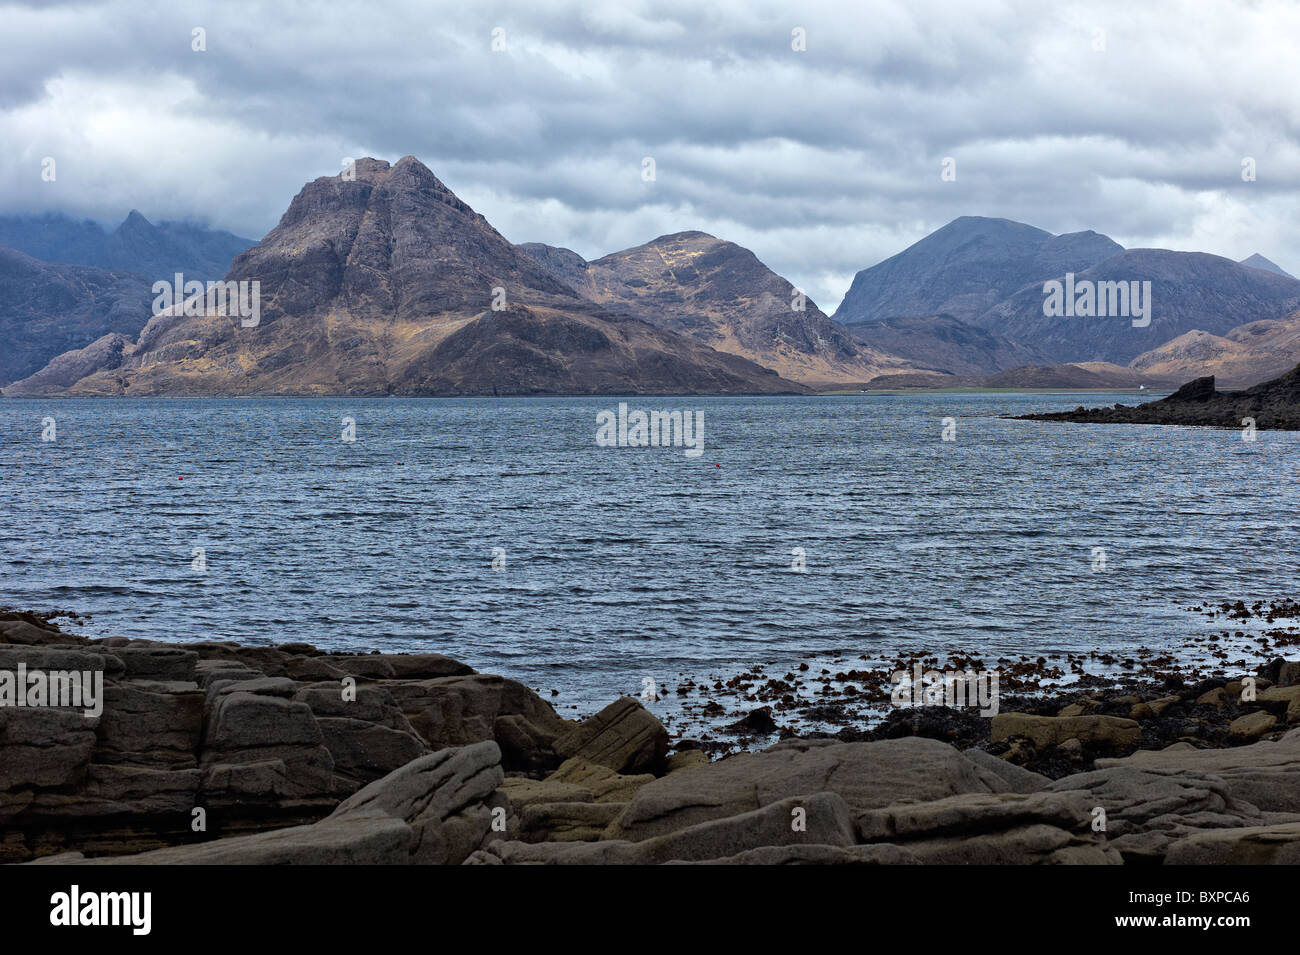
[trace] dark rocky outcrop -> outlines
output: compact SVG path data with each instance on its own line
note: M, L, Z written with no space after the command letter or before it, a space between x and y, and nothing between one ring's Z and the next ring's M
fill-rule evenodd
M1148 424L1211 426L1242 429L1247 426L1247 419L1253 420L1255 427L1261 429L1300 430L1300 365L1285 375L1241 391L1216 391L1214 377L1208 376L1188 382L1168 397L1136 406L1116 405L1110 408L1085 409L1081 407L1073 411L1038 413L1019 417L1024 419L1089 423Z

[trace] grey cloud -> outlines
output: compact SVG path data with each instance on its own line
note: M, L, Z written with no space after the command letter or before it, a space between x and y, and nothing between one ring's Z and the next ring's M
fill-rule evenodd
M511 239L562 244L591 257L668 232L697 228L742 243L832 312L853 274L961 214L1005 216L1058 232L1095 228L1130 246L1164 243L1242 257L1258 250L1288 268L1300 268L1300 242L1293 234L1300 132L1292 43L1300 14L1248 3L1207 6L1193 17L1164 6L1101 2L1054 9L1023 1L965 7L935 2L781 4L670 2L423 4L176 3L159 10L112 0L103 3L11 6L0 81L1 211L67 210L112 220L138 207L153 219L195 217L255 238L269 230L303 181L337 172L343 157L417 155ZM58 188L36 188L40 159L49 154L61 160ZM1258 161L1259 181L1242 183L1239 162L1248 154ZM655 157L658 176L652 185L640 180L641 157ZM939 163L956 158L957 182L940 182ZM190 30L207 29L207 52L190 50ZM794 27L807 30L807 52L789 46ZM505 30L506 51L492 52L492 29ZM1105 50L1092 49L1097 29L1105 30Z

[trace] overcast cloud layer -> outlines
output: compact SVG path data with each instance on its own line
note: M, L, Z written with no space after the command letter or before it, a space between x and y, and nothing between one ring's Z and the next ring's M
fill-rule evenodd
M345 157L415 155L510 239L564 245L591 259L675 231L698 229L741 243L833 312L853 275L960 215L1002 216L1058 232L1095 228L1125 245L1209 251L1238 259L1257 251L1300 275L1300 64L1300 7L1293 3L1097 3L1052 5L1042 2L740 3L727 0L473 3L222 3L48 3L0 7L0 214L57 210L116 223L135 207L151 219L195 219L257 239L271 228L304 181L338 172ZM56 159L56 181L40 179L45 156ZM956 181L940 179L944 158L955 159ZM1241 178L1245 157L1255 159L1257 180ZM192 50L195 27L206 32L206 51ZM795 28L805 31L806 51L791 49ZM642 180L644 158L655 160L655 181Z

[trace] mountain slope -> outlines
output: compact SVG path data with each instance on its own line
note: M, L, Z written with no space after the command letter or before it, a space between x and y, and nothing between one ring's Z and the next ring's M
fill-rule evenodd
M586 262L569 250L534 244L521 246L563 282L603 306L682 334L720 351L744 357L791 379L811 385L865 381L885 370L910 367L896 357L858 343L805 297L797 310L795 286L765 266L750 250L699 231L690 231L660 237L642 245Z
M84 265L106 269L132 271L153 281L172 280L174 273L181 272L189 279L206 280L219 278L227 272L235 256L253 245L253 241L226 232L188 223L164 222L154 225L137 211L133 210L113 232L106 232L97 224L87 220L79 222L65 215L49 215L38 217L0 216L0 243L45 262Z
M1183 381L1212 374L1220 383L1243 387L1276 377L1300 363L1300 310L1276 319L1251 322L1232 329L1223 335L1215 335L1198 329L1186 333L1134 359L1129 365L1137 370Z
M0 342L0 386L32 374L60 353L87 345L110 332L135 337L150 316L150 283L140 276L88 267L41 262L15 250L0 247Z
M1076 288L1083 282L1151 282L1151 320L1147 327L1133 327L1132 317L1057 317L1044 315L1044 290L1040 281L1028 286L972 321L980 327L992 330L1045 353L1054 362L1107 361L1125 365L1139 355L1194 329L1221 334L1244 322L1276 318L1300 306L1300 281L1245 266L1219 256L1154 249L1134 249L1125 251L1075 275Z
M1121 251L1122 247L1107 237L1091 231L1059 235L1010 220L968 216L958 218L883 262L858 272L834 317L842 325L876 322L891 318L947 314L969 322L1006 297L1036 281L1087 268Z
M260 282L261 323L243 328L238 317L210 313L186 316L178 306L152 318L114 367L103 367L69 387L74 394L305 394L766 393L800 391L800 387L738 357L718 353L638 320L616 316L585 300L510 243L412 156L393 164L370 159L357 161L355 180L324 176L304 186L264 241L236 258L225 280ZM34 385L19 383L5 391L14 394Z
M992 332L961 321L949 315L892 318L844 326L854 337L865 344L908 361L920 368L955 375L984 375L1022 366L1046 362L1044 356Z

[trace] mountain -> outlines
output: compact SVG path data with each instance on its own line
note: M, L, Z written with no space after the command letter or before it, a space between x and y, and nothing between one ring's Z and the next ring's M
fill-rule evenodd
M0 386L28 376L62 352L81 348L111 332L135 337L149 318L152 298L149 281L133 273L41 262L15 250L0 247L0 340L5 341L0 353Z
M809 386L864 381L885 370L910 367L907 362L858 342L805 297L797 311L794 285L766 267L749 249L695 230L662 236L650 242L587 262L570 250L532 243L521 246L554 276L585 297L605 307L686 336L719 351L738 355Z
M1118 282L1150 282L1150 325L1134 328L1132 317L1061 317L1045 315L1044 284L1035 282L974 319L973 323L1043 352L1054 362L1108 361L1123 365L1152 349L1195 329L1219 335L1245 322L1276 318L1300 307L1300 281L1252 268L1212 254L1131 248L1073 276L1075 289L1085 283Z
M1011 220L968 216L958 218L883 262L858 272L834 317L843 326L895 318L944 314L970 321L1030 283L1085 269L1124 250L1110 238L1091 231L1057 235Z
M34 258L51 263L84 265L119 271L132 271L151 280L172 280L174 273L181 272L189 279L203 280L218 279L227 272L234 257L254 244L251 240L195 224L170 222L152 223L133 209L126 219L111 233L89 220L77 221L65 215L55 214L38 217L0 217L0 244L19 250Z
M1273 378L1295 366L1300 360L1300 310L1277 319L1252 322L1237 327L1220 336L1195 329L1139 356L1129 363L1134 370L1182 381L1195 377L1214 375L1219 382L1242 387Z
M982 375L1046 361L1045 356L988 330L977 327L949 315L892 318L844 326L857 340L882 352L898 356L920 368L952 375Z
M304 186L277 225L259 244L236 257L225 281L260 283L260 324L245 328L238 317L210 311L188 316L179 305L151 318L136 342L116 352L111 342L63 362L78 369L102 355L109 362L69 387L72 394L351 394L356 395L778 393L804 390L770 371L633 318L616 315L579 296L497 232L410 155L394 165L371 159L357 161L355 180L324 176ZM52 366L30 381L8 387L5 394L29 393L62 374Z
M1166 398L1135 406L1117 404L1110 408L1086 409L1082 407L1070 412L1042 413L1020 416L1024 419L1070 422L1217 426L1238 429L1246 428L1246 419L1252 419L1256 427L1262 429L1300 430L1300 365L1283 375L1245 390L1217 392L1214 376L1202 377L1188 383Z
M1284 276L1294 278L1294 277L1270 260L1258 253L1255 253L1245 259L1241 260L1239 264L1249 267L1260 269Z

